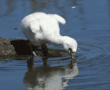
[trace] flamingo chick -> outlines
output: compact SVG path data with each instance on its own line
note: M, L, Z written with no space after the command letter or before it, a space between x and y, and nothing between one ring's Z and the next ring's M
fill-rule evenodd
M65 50L69 52L69 54L73 57L74 54L77 50L77 45L78 45L75 39L72 38L68 36L61 36L60 34L60 30L59 23L63 24L63 26L66 22L66 20L62 17L56 14L48 14L41 12L36 12L31 14L30 14L24 17L21 22L21 29L24 34L29 41L33 43L42 43L43 45L43 46L47 44L45 43L50 43L56 45L63 45ZM32 53L35 55L35 52Z

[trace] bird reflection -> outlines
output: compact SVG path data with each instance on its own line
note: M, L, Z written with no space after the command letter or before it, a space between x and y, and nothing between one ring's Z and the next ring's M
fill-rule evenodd
M33 64L34 56L31 56L27 61L28 72L31 72L33 69Z
M44 57L42 58L43 60L43 65L39 67L35 68L33 68L33 61L34 57L30 57L30 58L27 62L28 69L28 73L27 71L23 80L25 87L29 89L27 90L61 90L65 87L69 85L67 84L69 80L69 79L73 79L74 77L78 75L79 71L77 65L74 58L73 60L72 60L69 65L66 65L68 66L64 69L65 68L58 68L57 66L55 67L49 67L51 66L47 65L47 61L48 57ZM63 80L62 82L62 78L65 78L64 82Z

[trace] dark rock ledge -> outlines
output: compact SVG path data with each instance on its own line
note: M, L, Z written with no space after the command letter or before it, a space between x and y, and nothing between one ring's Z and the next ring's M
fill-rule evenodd
M17 38L15 39L9 39L1 38L0 36L0 59L7 59L5 58L12 59L22 59L27 57L32 56L32 51L31 52L30 47L32 47L32 50L36 51L36 50L40 50L41 49L37 49L42 45L38 44L35 46L29 43L29 41L27 40Z

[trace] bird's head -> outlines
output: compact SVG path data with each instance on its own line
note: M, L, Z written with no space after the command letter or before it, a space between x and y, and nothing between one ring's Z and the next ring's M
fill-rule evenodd
M77 44L76 40L70 37L66 36L64 36L64 41L63 45L65 50L68 51L72 58L74 57L75 53L77 50L78 42Z

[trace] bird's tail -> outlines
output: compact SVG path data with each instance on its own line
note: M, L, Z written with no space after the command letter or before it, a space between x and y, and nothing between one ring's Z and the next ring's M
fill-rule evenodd
M60 23L64 25L66 22L66 20L62 17L56 14L52 14L53 17Z

